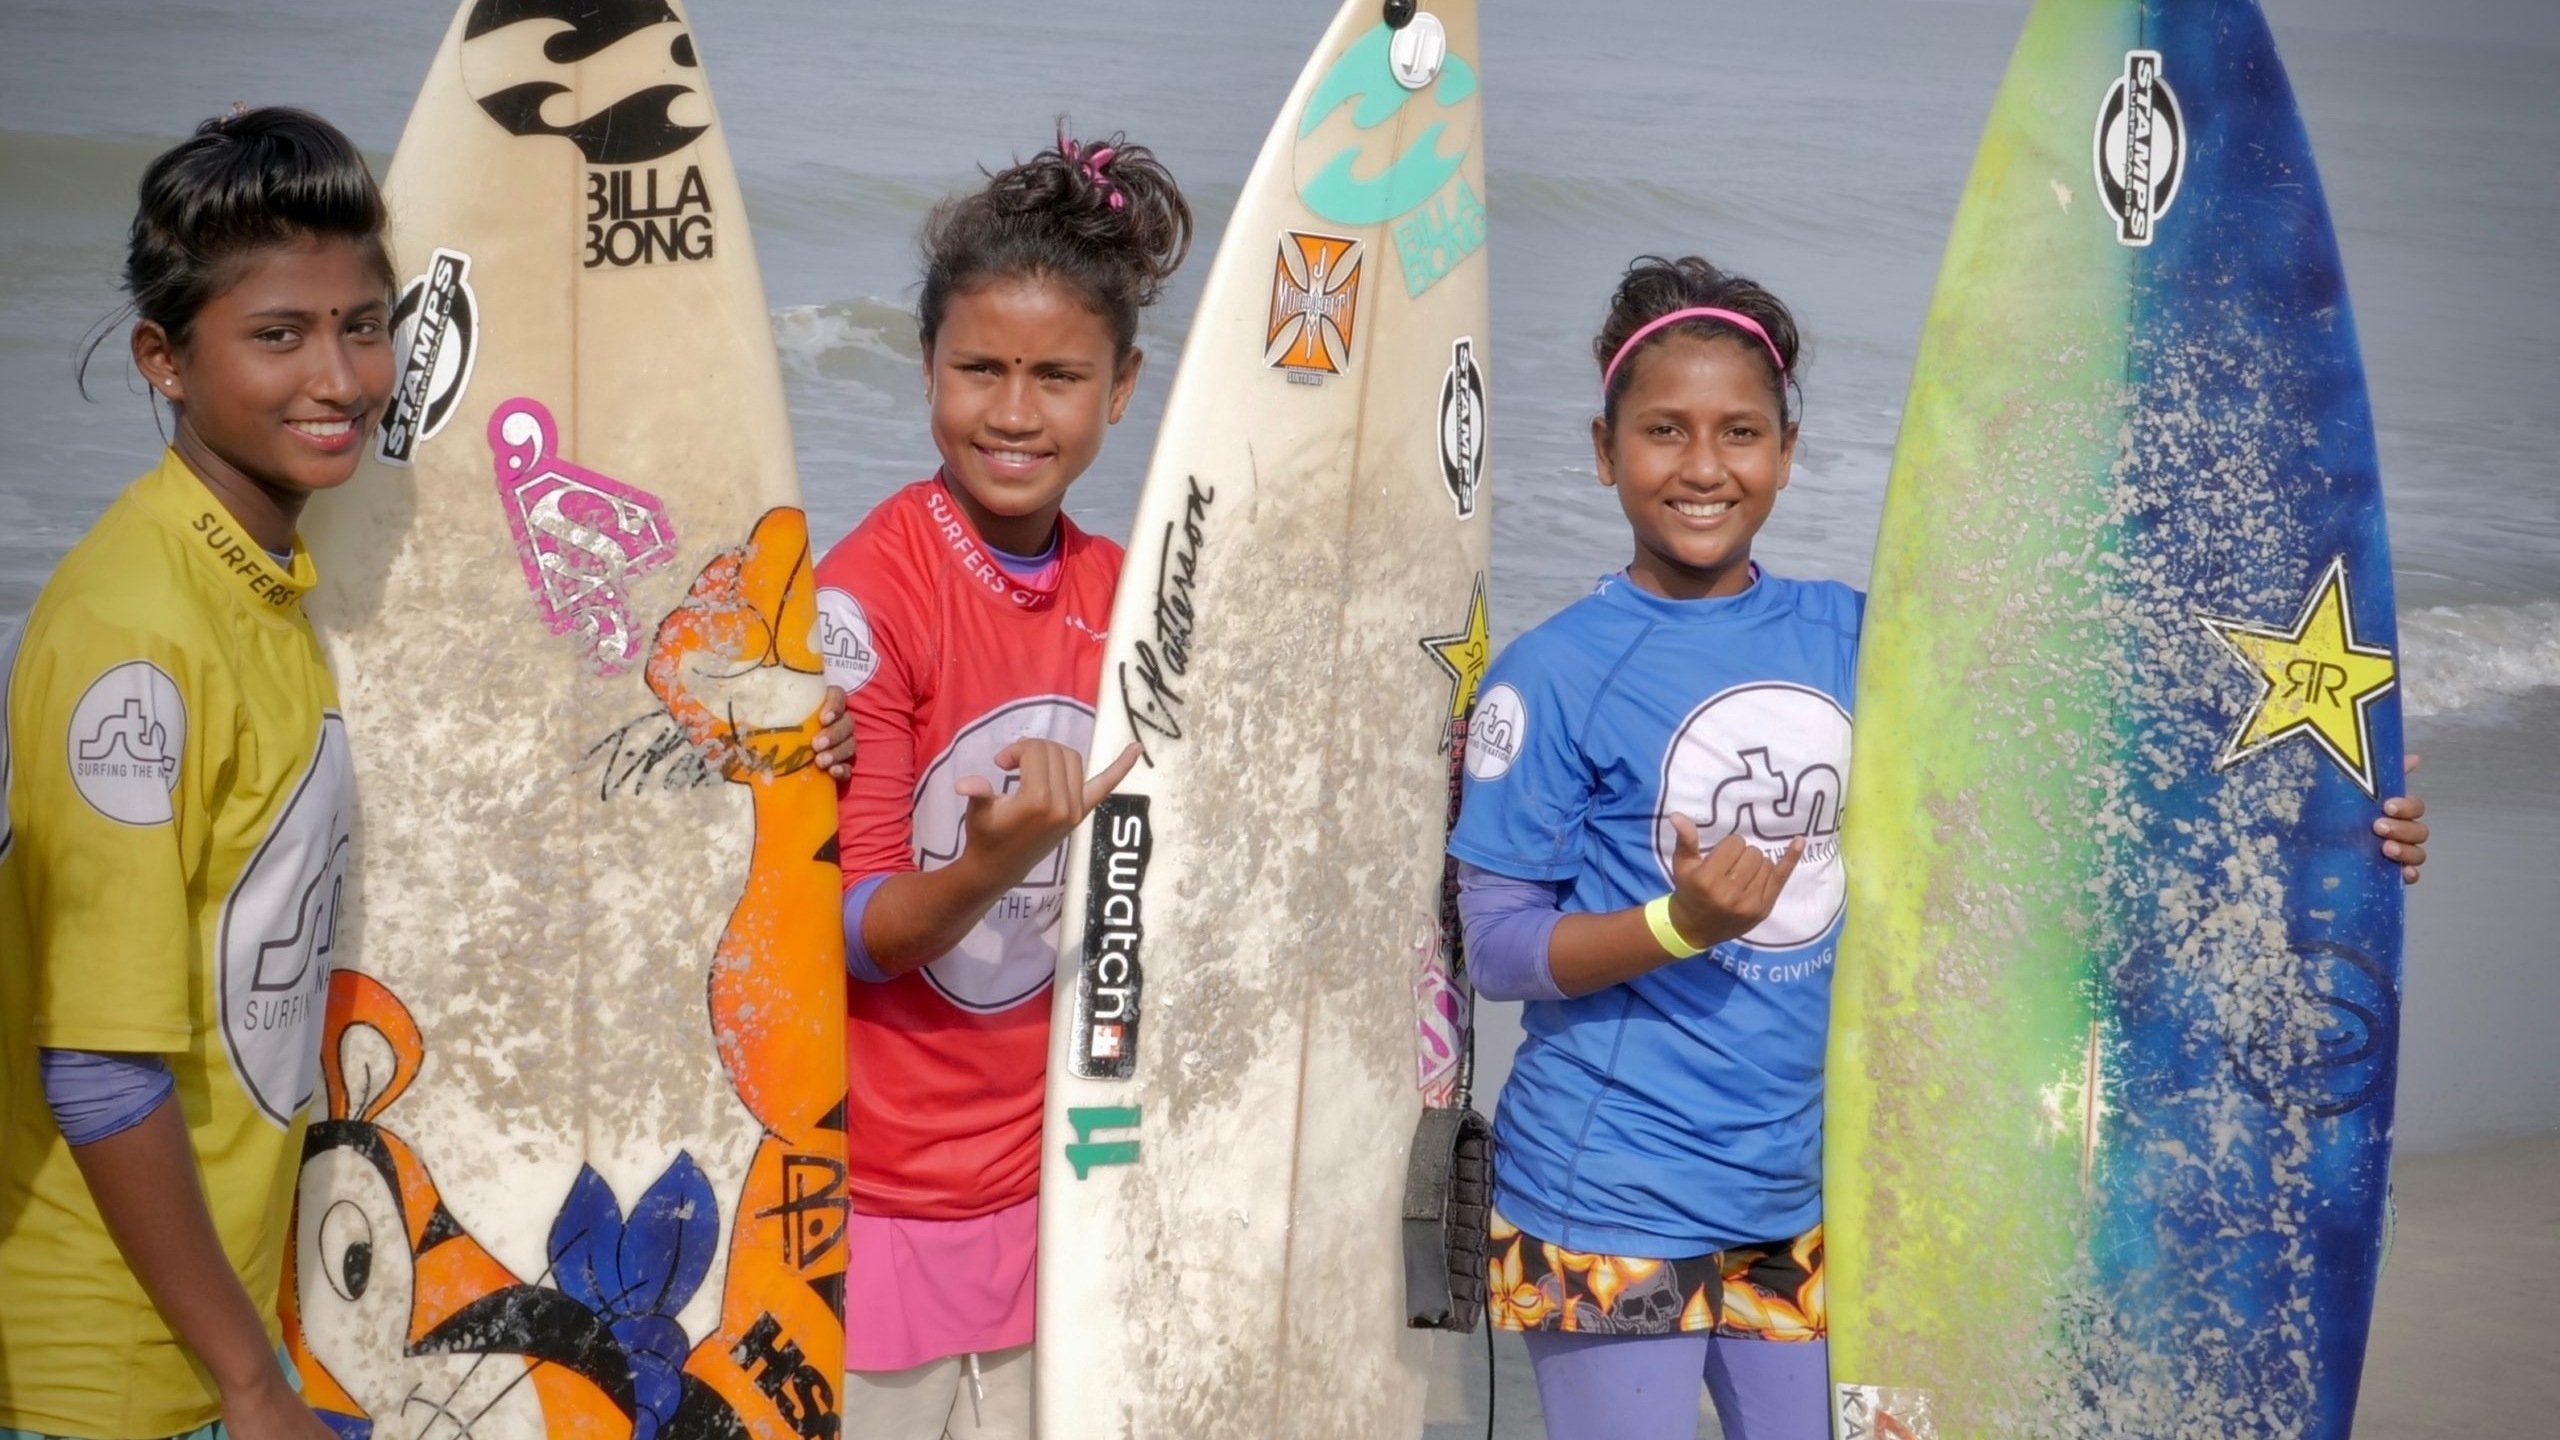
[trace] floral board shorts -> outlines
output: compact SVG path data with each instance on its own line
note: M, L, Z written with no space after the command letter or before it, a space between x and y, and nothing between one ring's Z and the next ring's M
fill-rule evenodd
M1496 1327L1508 1330L1644 1336L1706 1331L1731 1338L1783 1341L1818 1341L1827 1335L1821 1226L1793 1240L1738 1246L1692 1258L1664 1259L1600 1255L1568 1250L1524 1233L1496 1211L1491 1218L1488 1253L1490 1305Z

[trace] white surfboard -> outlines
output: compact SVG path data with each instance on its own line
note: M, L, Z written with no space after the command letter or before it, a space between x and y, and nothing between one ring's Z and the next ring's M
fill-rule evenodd
M1423 1095L1456 1088L1461 1008L1449 985L1441 851L1464 722L1486 660L1485 583L1490 531L1484 471L1487 294L1476 7L1471 0L1350 0L1317 46L1246 183L1201 299L1138 510L1107 647L1094 751L1104 758L1135 738L1147 757L1073 841L1044 1137L1037 1423L1041 1437L1398 1437L1420 1432L1431 1337L1406 1328L1398 1204Z
M340 926L324 1060L329 1083L302 1169L290 1302L297 1357L314 1406L381 1439L466 1433L489 1440L581 1433L781 1440L832 1435L840 1353L843 1057L832 784L807 761L821 666L783 394L744 210L688 24L662 0L465 0L428 73L389 177L401 381L373 459L345 490L314 502L304 529L323 576L310 604L338 677L359 777L358 844Z

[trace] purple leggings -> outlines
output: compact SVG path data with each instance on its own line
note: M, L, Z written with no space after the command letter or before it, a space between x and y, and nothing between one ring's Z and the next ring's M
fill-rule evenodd
M1734 1339L1701 1332L1650 1337L1531 1332L1524 1335L1537 1383L1548 1440L1695 1440L1698 1424L1698 1387L1702 1378L1712 1396L1726 1440L1829 1440L1827 1343Z

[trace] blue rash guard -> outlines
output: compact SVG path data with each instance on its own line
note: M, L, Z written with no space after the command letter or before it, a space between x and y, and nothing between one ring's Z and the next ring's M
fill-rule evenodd
M1822 1075L1831 972L1846 891L1837 838L1850 756L1850 718L1863 596L1846 586L1761 575L1740 596L1668 601L1618 576L1517 640L1491 669L1470 730L1463 811L1449 848L1459 860L1506 877L1561 884L1564 913L1616 912L1669 892L1674 808L1696 820L1703 848L1735 832L1774 858L1791 839L1804 838L1805 856L1768 919L1742 939L1577 999L1532 1000L1523 1007L1525 1038L1497 1108L1497 1207L1536 1237L1578 1251L1675 1259L1806 1232L1819 1221Z

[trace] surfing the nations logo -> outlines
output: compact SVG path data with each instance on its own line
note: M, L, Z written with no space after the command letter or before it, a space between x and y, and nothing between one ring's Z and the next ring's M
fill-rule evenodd
M1668 877L1678 840L1670 817L1677 812L1693 818L1702 850L1734 834L1775 860L1792 839L1805 841L1797 871L1766 919L1740 939L1744 948L1776 952L1811 945L1831 933L1845 906L1846 878L1839 856L1840 823L1846 776L1824 757L1849 755L1850 718L1831 698L1812 688L1782 683L1756 683L1721 691L1691 712L1672 739L1664 759L1661 808L1654 825L1656 859ZM1744 963L1752 972L1740 978L1784 983L1829 966L1829 952L1802 962L1730 961L1719 946L1719 964Z
M243 1087L273 1124L288 1128L312 1098L317 1063L309 1040L337 954L339 922L354 825L355 783L343 719L333 712L324 716L320 739L308 768L224 906L218 951L225 1051Z
M538 401L519 397L497 407L487 428L498 484L525 577L545 624L555 635L574 635L584 659L597 674L609 677L625 670L639 648L628 591L630 583L675 558L677 539L659 498L561 458L552 411Z
M1485 207L1462 173L1477 140L1480 117L1477 75L1468 58L1452 50L1442 21L1423 10L1400 24L1385 22L1365 32L1321 77L1300 119L1295 157L1298 196L1316 215L1337 225L1388 225L1409 296L1421 296L1483 247L1485 236Z
M996 902L958 944L919 971L934 990L960 1008L979 1014L997 1014L1034 1001L1052 985L1057 964L1053 928L1064 903L1068 844L1064 841ZM1075 700L1054 695L1015 700L985 713L961 731L925 769L915 784L912 834L918 870L940 871L958 859L964 848L969 800L955 788L962 777L978 776L1003 795L1019 786L1019 774L998 764L996 756L1023 739L1046 739L1083 755L1091 749L1093 709Z
M1321 384L1326 377L1340 375L1349 364L1356 323L1365 247L1356 240L1287 230L1282 234L1275 263L1273 289L1265 345L1266 363L1298 383Z
M376 453L386 464L410 466L417 447L440 432L453 415L471 377L479 342L479 303L467 279L471 259L462 252L439 248L433 252L427 271L404 286L393 309L394 350L401 367L390 405L379 427Z
M2126 53L2124 73L2113 82L2101 107L2093 141L2096 182L2109 214L2117 220L2117 240L2126 246L2148 247L2176 196L2185 161L2185 129L2177 100L2162 74L2162 57L2157 51L2137 50Z
M584 268L622 268L709 259L714 255L716 217L701 166L661 164L709 131L713 119L690 32L665 0L478 0L465 25L463 63L466 85L483 111L512 136L566 138L586 158Z

